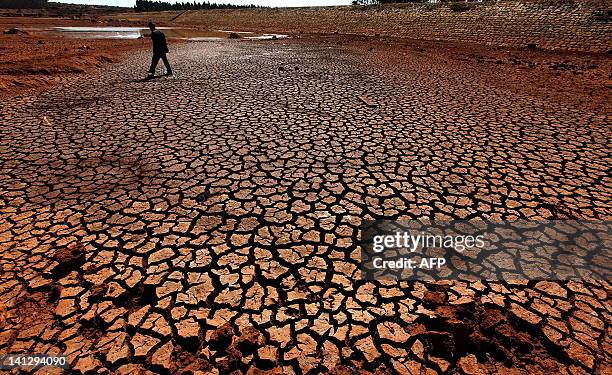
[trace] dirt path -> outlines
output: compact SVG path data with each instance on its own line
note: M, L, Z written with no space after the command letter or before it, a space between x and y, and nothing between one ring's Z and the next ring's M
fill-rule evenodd
M416 373L454 371L471 374L521 370L533 373L603 373L610 368L609 283L495 282L400 283L366 282L357 278L357 227L363 219L454 218L611 218L610 191L609 114L592 112L493 84L490 76L473 74L463 65L437 64L417 53L400 57L328 44L286 41L193 43L177 46L171 57L177 77L138 83L149 57L143 52L98 74L37 97L17 98L0 108L0 269L0 353L64 353L75 372L159 373L261 371L273 373L349 373L356 368L379 373Z

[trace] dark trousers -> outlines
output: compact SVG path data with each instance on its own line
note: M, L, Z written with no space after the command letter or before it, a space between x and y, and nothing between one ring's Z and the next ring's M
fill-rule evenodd
M165 66L167 75L168 74L172 74L172 70L166 55L165 53L154 53L152 59L151 65L149 70L149 74L155 74L155 71L158 63L160 59L162 60Z

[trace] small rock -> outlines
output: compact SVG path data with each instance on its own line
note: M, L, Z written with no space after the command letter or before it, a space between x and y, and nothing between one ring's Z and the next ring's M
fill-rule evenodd
M52 274L55 279L60 278L77 269L85 263L85 248L80 244L76 244L71 246L58 249L55 253L54 258L58 263L51 271Z
M447 295L445 292L439 291L429 291L427 292L426 292L423 298L423 302L427 305L439 305L444 304L447 300Z
M51 75L51 73L48 69L44 68L39 68L41 69L33 69L32 72L34 74L47 75Z
M209 341L209 345L212 349L217 350L223 350L228 348L232 342L234 334L232 327L228 324L226 324L213 331Z
M233 32L229 34L228 38L231 39L239 39L240 37L238 33Z
M362 95L359 95L356 97L368 107L372 108L376 108L378 106L376 102L367 97Z
M14 28L10 28L4 31L4 34L15 35L19 34L20 35L26 35L30 34L26 31L18 29L13 27Z
M262 335L258 331L251 327L247 327L242 333L238 340L237 345L238 349L242 354L243 356L247 356L255 352L259 346L263 344L264 340Z
M89 302L92 303L100 302L108 290L110 285L106 284L99 284L91 287L90 291Z

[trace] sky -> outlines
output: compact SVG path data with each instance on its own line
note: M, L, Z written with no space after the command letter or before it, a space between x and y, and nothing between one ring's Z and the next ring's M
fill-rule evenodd
M351 3L351 0L195 0L198 2L207 1L211 2L239 4L245 5L252 4L264 6L277 7L311 6L347 5ZM54 0L52 1L63 3L70 3L96 5L107 5L127 7L131 7L135 5L135 0ZM192 2L194 0L178 0L179 2L184 1L188 1ZM172 3L176 0L164 0Z

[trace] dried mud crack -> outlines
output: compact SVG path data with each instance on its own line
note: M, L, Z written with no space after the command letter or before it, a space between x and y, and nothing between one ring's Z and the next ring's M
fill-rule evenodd
M246 42L189 43L176 47L171 57L177 71L176 78L136 82L149 57L141 52L89 79L68 84L40 96L15 99L0 108L0 268L0 353L65 354L74 373L163 374L231 373L307 374L544 373L581 374L610 372L610 283L594 281L369 282L358 279L358 226L365 219L563 218L602 219L610 218L609 114L589 112L490 84L490 77L470 75L469 70L434 64L419 54L400 58L382 53L304 42Z

